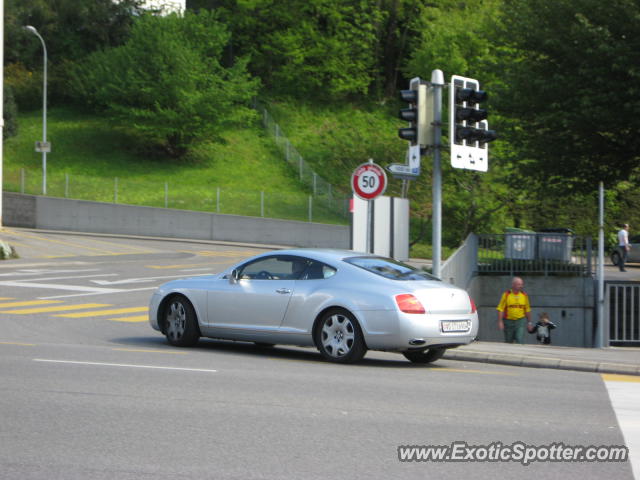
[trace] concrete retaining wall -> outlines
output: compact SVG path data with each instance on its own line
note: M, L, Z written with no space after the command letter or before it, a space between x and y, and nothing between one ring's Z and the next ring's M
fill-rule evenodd
M577 347L592 347L592 332L594 316L594 287L592 278L561 276L522 276L525 283L525 290L529 296L532 309L532 321L536 321L540 313L547 312L551 320L558 327L550 333L554 345ZM512 276L475 276L468 291L477 304L480 321L479 339L483 341L504 341L503 333L497 329L497 306L503 292L510 288ZM525 333L525 343L536 343L535 334Z
M301 247L350 248L350 230L348 226L331 225L307 222L217 214L210 213L105 203L8 193L3 193L3 223L8 226L82 232L122 234L132 235L270 244Z

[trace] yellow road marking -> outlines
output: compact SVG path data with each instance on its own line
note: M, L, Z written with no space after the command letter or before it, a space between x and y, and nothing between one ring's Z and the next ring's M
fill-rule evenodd
M139 312L148 311L148 307L133 307L131 308L126 308L94 311L73 313L65 314L60 314L54 315L55 317L74 318L82 318L98 316L106 316L118 314L131 313Z
M11 307L33 306L38 305L42 305L62 303L64 302L60 300L33 300L35 301L30 301L8 302L0 303L0 308Z
M492 375L498 375L515 376L518 374L513 373L498 371L488 371L468 369L462 369L448 368L434 368L430 371L439 372L446 372L469 373L485 374Z
M186 355L188 352L168 350L160 350L144 349L122 348L113 348L113 350L118 351L136 352L147 353L158 353L173 354Z
M190 251L184 250L183 253L192 253L200 256L215 257L243 257L248 256L247 252L233 251Z
M640 376L627 375L613 374L601 374L602 379L605 381L609 381L628 382L640 383Z
M0 311L0 313L9 314L26 314L43 313L64 311L77 310L92 308L98 308L109 307L113 305L107 304L89 303L87 304L59 306L36 308L23 309L15 310L10 310Z
M54 240L49 238L45 238L38 236L26 234L22 232L18 232L11 230L7 230L12 234L23 237L35 239L40 241L59 244L72 247L77 248L96 251L109 254L115 254L117 253L101 249L86 246L79 244L69 242L65 242L60 240Z
M191 264L164 265L146 265L145 268L158 269L172 269L185 268L200 267L204 267L214 265L218 265L223 262L217 262L213 263L209 263Z
M35 344L26 343L14 342L0 342L0 344L7 345L27 346L35 346Z
M13 297L0 297L0 301L12 300L15 298Z
M127 322L131 323L142 322L148 321L148 315L141 315L143 316L122 317L117 318L113 318L107 319L111 321L123 322Z

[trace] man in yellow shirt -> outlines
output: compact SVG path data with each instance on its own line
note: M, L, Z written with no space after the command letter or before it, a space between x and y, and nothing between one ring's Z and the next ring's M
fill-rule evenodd
M498 312L498 328L504 331L505 339L506 343L516 343L524 344L525 319L530 325L531 321L531 309L528 296L523 290L524 283L522 279L518 277L514 277L512 281L511 289L504 292L497 308Z

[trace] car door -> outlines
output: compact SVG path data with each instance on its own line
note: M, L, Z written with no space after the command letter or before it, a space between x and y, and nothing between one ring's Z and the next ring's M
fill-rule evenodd
M277 255L270 255L250 262L237 269L237 280L224 282L215 290L208 292L207 303L209 326L231 330L262 331L276 330L281 324L289 304L294 288L296 275L296 257Z

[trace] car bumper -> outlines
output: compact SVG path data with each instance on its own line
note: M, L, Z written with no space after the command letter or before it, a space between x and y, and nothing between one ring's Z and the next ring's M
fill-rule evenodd
M395 327L384 332L376 331L365 332L365 338L368 348L375 350L401 351L425 349L431 346L443 347L449 346L453 347L470 343L477 337L479 324L477 313L460 315L454 314L441 315L429 314L415 314L393 313L397 317L387 324ZM446 331L451 327L460 327L461 322L466 322L467 328L461 331Z
M160 303L162 299L161 295L157 293L154 293L151 298L149 306L149 322L152 328L158 331L162 331L158 323L158 314L157 314Z

